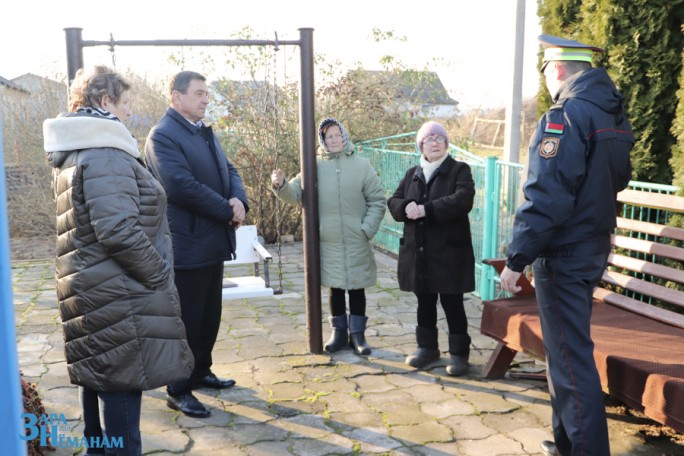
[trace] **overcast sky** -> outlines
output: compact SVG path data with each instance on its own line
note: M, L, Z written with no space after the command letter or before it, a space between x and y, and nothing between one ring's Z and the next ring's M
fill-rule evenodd
M335 2L324 2L313 0L213 0L186 3L154 0L120 0L104 3L87 0L24 0L5 7L0 18L0 76L10 79L28 72L46 76L66 73L65 27L82 27L84 40L108 40L111 32L116 40L185 39L230 39L247 26L254 31L253 39L273 40L275 31L281 40L298 40L301 27L314 27L314 51L330 60L340 60L344 66L360 62L367 70L382 69L379 60L384 55L391 55L404 64L417 69L427 68L437 72L451 96L460 102L462 108L504 106L512 88L513 49L516 1L511 0L434 0L427 2L404 2L393 0L350 0ZM115 54L118 68L167 79L169 70L165 65L170 49L120 47ZM536 94L539 79L536 67L538 46L536 38L540 31L536 13L536 0L525 0L526 18L523 96ZM85 65L99 63L112 64L111 56L105 47L84 49ZM398 39L376 43L371 37L374 28L394 34ZM194 70L205 72L199 59ZM295 78L300 69L288 68ZM294 46L289 52L298 52Z

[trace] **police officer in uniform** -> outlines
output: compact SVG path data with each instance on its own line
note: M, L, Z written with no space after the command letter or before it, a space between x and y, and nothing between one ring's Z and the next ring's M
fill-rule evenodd
M547 35L540 35L539 40L545 49L542 68L547 87L555 104L539 120L529 148L528 176L523 188L525 200L516 212L512 240L507 249L507 265L501 276L502 289L514 293L520 291L517 281L526 266L532 264L543 335L553 415L553 431L555 442L542 441L542 449L545 455L610 456L604 398L593 356L594 345L590 333L593 290L602 276L610 249L610 236L616 225L616 194L627 186L631 176L630 152L634 144L634 136L623 106L623 100L604 68L592 68L592 55L604 49Z

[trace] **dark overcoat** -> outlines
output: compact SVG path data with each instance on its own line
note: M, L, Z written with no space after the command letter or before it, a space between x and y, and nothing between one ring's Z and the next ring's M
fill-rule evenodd
M447 157L443 163L436 169L427 184L420 165L409 169L388 202L389 211L395 220L404 223L403 236L400 240L398 267L398 279L401 290L419 293L443 293L452 294L473 291L475 287L474 274L474 255L468 214L473 206L475 190L470 167L465 163ZM404 209L412 201L425 206L425 217L417 220L408 220Z
M234 197L242 201L247 212L249 207L244 186L237 170L229 161L210 127L193 125L173 108L168 108L165 114L149 133L145 148L146 159L151 172L163 185L168 197L168 217L173 240L175 268L180 270L197 269L217 264L234 258L236 242L235 228L230 223L234 215L228 200Z

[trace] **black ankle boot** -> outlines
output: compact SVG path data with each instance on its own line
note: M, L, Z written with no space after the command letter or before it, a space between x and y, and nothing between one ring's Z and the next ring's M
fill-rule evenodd
M324 350L330 353L335 352L347 346L348 344L348 328L347 317L346 313L338 316L331 316L328 318L333 330L331 337L325 345Z
M349 317L349 331L350 345L354 352L358 355L366 356L371 354L371 349L368 345L365 338L365 331L368 318L367 316L362 316L350 314Z
M447 374L451 376L461 376L467 373L469 366L468 362L469 356L471 338L467 334L463 335L449 334L449 345L450 359L446 369Z
M438 347L438 332L437 328L431 329L418 326L416 328L416 338L418 349L406 358L405 363L416 368L422 368L431 363L439 359L440 355Z

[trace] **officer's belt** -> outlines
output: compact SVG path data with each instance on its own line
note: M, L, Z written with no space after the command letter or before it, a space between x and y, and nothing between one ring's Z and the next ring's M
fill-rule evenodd
M609 236L608 238L588 241L582 241L572 244L566 244L542 251L539 255L539 257L552 258L557 258L578 257L606 253L610 252L611 246L611 241Z

